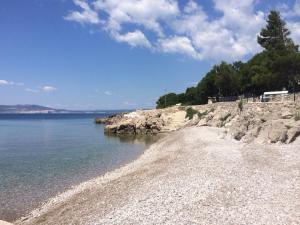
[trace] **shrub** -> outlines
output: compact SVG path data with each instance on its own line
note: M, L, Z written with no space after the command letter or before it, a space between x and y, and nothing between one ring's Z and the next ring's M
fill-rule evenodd
M199 112L191 107L188 107L186 110L186 118L189 118L189 120L193 119L194 115L198 113L199 113Z
M285 125L285 126L288 130L292 128L293 127L289 125Z
M243 104L244 104L242 100L241 99L238 103L238 107L241 113L243 110Z
M219 127L224 127L225 125L225 121L221 121L220 125L219 123L218 126Z
M197 114L199 118L200 119L201 119L208 114L208 111L207 110L203 112L201 113L202 112L198 112L198 114Z
M300 112L296 112L294 117L295 121L299 121L300 119Z

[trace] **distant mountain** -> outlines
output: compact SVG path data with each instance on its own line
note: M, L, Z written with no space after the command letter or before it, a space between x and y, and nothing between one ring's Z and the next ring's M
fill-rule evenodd
M16 114L24 113L28 114L33 113L61 113L67 110L54 109L49 107L48 107L37 105L0 105L0 113L3 114L11 114L18 113Z
M108 114L118 113L126 111L131 111L129 110L74 110L56 109L48 107L37 105L29 105L25 104L27 105L0 105L0 114L44 114L42 113L51 114L64 114L62 113L71 114L80 114L84 113L91 114L95 114L110 113Z

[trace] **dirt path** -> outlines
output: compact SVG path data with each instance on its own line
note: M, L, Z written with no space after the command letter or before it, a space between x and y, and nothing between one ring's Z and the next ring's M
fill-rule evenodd
M246 145L223 136L222 130L216 128L200 127L192 127L173 133L152 146L136 161L105 176L86 183L54 199L39 211L37 210L30 216L17 224L160 224L273 224L300 224L300 145L277 146Z

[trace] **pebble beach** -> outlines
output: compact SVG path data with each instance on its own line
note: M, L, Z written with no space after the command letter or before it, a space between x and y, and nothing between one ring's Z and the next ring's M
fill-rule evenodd
M42 207L35 210L29 215L15 222L17 224L176 224L300 224L300 211L299 207L300 197L300 142L296 141L291 145L246 143L239 142L227 135L224 129L208 127L189 127L169 134L147 149L143 155L133 162L97 178L84 183L50 200Z

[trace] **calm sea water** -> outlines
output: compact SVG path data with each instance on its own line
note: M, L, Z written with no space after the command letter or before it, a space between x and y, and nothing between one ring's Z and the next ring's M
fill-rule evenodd
M107 114L95 115L88 114L80 115L50 115L0 115L0 219L11 221L23 215L39 205L49 198L75 185L94 177L98 176L133 160L138 157L152 140L145 141L137 141L133 139L112 137L105 136L103 131L104 127L101 125L96 125L93 121L96 116L107 116Z

